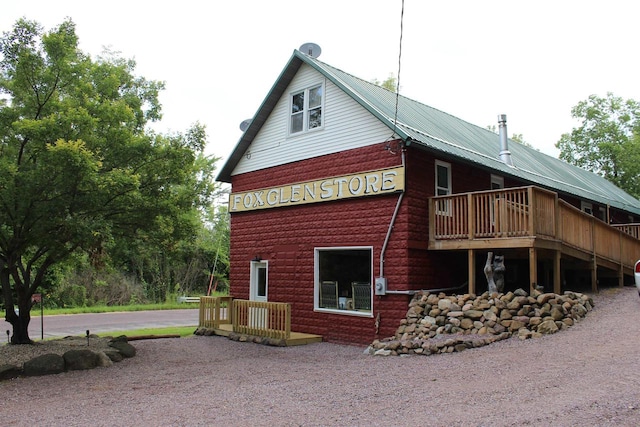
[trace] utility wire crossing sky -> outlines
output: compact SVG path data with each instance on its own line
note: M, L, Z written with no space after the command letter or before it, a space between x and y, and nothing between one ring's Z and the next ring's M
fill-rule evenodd
M322 2L297 0L260 0L155 2L114 0L105 4L76 0L5 2L0 15L0 30L6 33L21 16L38 22L50 31L68 16L75 22L81 50L95 58L107 47L137 61L136 75L166 82L166 89L159 98L163 106L163 120L152 127L159 132L185 132L195 121L205 125L209 136L207 153L226 160L241 136L240 122L253 117L294 50L310 41L322 47L320 60L363 79L382 81L398 72L401 0L326 0ZM571 116L571 108L594 93L604 98L609 91L622 98L640 100L640 87L638 83L637 26L640 3L632 0L515 2L506 0L440 2L417 0L405 0L404 10L400 94L482 127L496 126L498 114L507 114L509 135L522 134L526 143L557 158L556 142L578 124Z

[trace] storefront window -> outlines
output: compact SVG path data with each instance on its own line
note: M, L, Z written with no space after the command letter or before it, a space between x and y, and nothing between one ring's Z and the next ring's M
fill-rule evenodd
M360 313L370 315L372 311L372 247L341 247L339 248L319 248L315 249L316 293L316 309L323 310L334 310L338 312Z

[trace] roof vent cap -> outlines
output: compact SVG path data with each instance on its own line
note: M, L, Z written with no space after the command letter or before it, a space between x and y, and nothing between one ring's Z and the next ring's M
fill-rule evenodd
M513 167L513 163L512 159L511 154L508 148L508 142L506 120L506 114L499 114L498 117L499 130L500 146L500 151L499 156L502 161L509 166Z

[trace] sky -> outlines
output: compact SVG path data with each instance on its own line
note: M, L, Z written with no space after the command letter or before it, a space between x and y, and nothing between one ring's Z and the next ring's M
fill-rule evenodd
M95 58L107 47L138 63L135 73L148 79L164 81L167 89L160 94L164 118L152 128L161 133L183 132L196 122L206 125L209 140L206 153L221 158L220 169L241 137L240 122L253 116L295 50L308 41L321 46L320 60L362 79L383 81L392 73L397 76L400 56L400 94L482 127L497 126L497 115L507 114L508 135L521 134L526 142L542 152L557 157L556 142L580 123L570 117L572 106L594 94L604 98L608 92L625 99L640 100L640 81L637 30L640 2L633 0L562 0L515 1L511 0L405 0L400 44L402 0L209 0L155 1L137 0L98 2L82 0L23 0L2 3L0 32L8 32L21 16L37 22L49 31L70 17L75 24L81 50Z

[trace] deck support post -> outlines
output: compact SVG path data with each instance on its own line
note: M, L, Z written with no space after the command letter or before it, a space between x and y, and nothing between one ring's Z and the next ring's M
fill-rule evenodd
M468 292L471 294L475 294L476 290L476 282L475 273L476 269L475 258L475 250L469 248L468 253Z
M620 248L620 266L618 280L618 286L623 288L624 284L624 263L623 259L624 247L623 243L622 230L620 230L618 236L619 236Z
M619 287L623 287L624 285L624 266L622 262L620 264L620 268L618 272L618 285Z
M554 253L553 281L553 289L555 294L561 294L561 251L557 249Z
M590 269L591 277L591 286L593 294L598 292L597 279L597 260L595 254L592 260L592 264Z
M537 281L537 252L535 248L531 247L529 250L529 269L530 291L529 289L530 295L536 289Z

